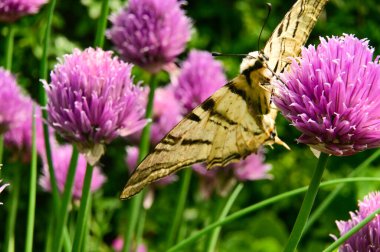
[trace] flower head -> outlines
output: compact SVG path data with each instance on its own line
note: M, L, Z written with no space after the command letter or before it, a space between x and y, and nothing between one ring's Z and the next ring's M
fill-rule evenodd
M341 37L333 37L326 40L321 38L321 43L317 48L310 46L302 50L302 56L299 61L293 60L289 72L281 76L286 85L277 81L278 93L274 100L282 113L303 134L298 138L298 142L307 144L317 150L337 156L350 155L369 148L375 148L380 146L380 101L378 97L380 93L380 66L377 59L373 62L373 48L368 47L368 40L360 40L351 35L345 35Z
M47 0L2 0L0 3L0 21L10 22L14 22L15 21L21 17L27 15L34 14L38 12L41 6L47 2Z
M227 82L221 63L213 59L212 55L207 52L193 50L189 54L188 58L182 65L182 69L175 84L175 95L185 109L184 113L186 114L189 112L211 95L218 89L223 86Z
M7 184L0 185L0 193L8 186L9 186L8 182ZM3 205L2 201L1 203L0 201L0 205ZM0 180L0 184L2 181L3 180Z
M166 65L172 62L184 49L187 42L190 38L191 22L189 18L185 16L184 11L180 8L181 2L176 0L130 0L127 7L121 10L121 12L111 17L112 27L107 33L107 35L115 45L117 49L126 61L133 63L153 73L159 71Z
M352 236L339 248L339 252L367 251L379 251L376 249L380 248L380 216L378 215L371 221L367 224L360 230ZM369 194L365 197L363 201L359 202L359 209L354 213L350 212L351 219L347 221L337 221L336 223L341 235L342 236L363 220L369 215L380 208L380 192L374 192Z
M42 112L38 104L35 103L31 98L27 97L23 97L20 101L19 106L19 110L16 112L19 119L4 135L4 141L6 146L11 149L16 150L20 154L23 160L29 160L32 146L32 133L33 111L33 106L35 111L34 115L36 126L36 146L38 154L43 158L45 158L45 148L43 132Z
M24 103L27 98L23 95L21 90L17 84L15 77L8 71L0 67L0 134L4 134L9 128L13 127L23 120L26 114L18 113L18 111L22 110Z
M181 107L179 103L175 97L173 87L170 85L163 88L157 88L154 95L153 112L151 130L151 139L150 139L153 144L157 144L182 118ZM138 140L139 141L141 137L141 130L129 138L134 141Z
M265 179L270 179L273 177L268 173L271 169L271 165L265 163L264 160L265 157L261 151L256 154L251 154L245 159L236 163L232 163L224 167L216 167L211 170L207 170L204 165L201 164L193 165L193 169L199 174L201 175L201 192L204 198L209 198L214 190L220 195L223 196L227 195L232 188L236 181L249 181Z
M125 136L140 130L145 124L145 97L143 91L140 87L133 85L130 74L132 65L121 62L117 57L112 57L112 52L89 48L84 51L75 50L73 54L64 56L64 61L56 65L51 75L51 81L50 85L45 84L48 96L48 103L47 108L49 117L48 121L64 138L76 144L81 151L87 155L88 161L94 164L103 152L103 145L108 143L118 136Z
M58 188L61 193L63 192L65 185L72 153L73 148L72 145L64 145L60 146L56 144L52 146L52 153L53 165L55 173ZM79 155L74 181L73 190L73 198L80 199L82 195L82 191L86 169L87 164L85 159L83 155ZM95 166L93 172L90 189L92 193L97 190L102 186L106 179L102 173L99 167ZM47 162L44 159L43 173L39 180L39 183L43 189L47 191L51 191L50 175Z

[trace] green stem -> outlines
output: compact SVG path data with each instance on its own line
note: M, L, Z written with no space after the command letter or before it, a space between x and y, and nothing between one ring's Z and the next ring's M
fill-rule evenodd
M128 252L131 250L132 238L135 231L139 213L139 209L140 209L143 201L144 193L142 192L137 195L131 199L131 208L129 212L129 223L124 236L124 241L123 252ZM138 159L140 163L149 152L150 138L151 122L148 122L144 128L142 132L139 148L139 155ZM151 75L150 88L148 99L145 118L146 116L147 120L152 118L154 97L155 91L157 84L155 79L155 75Z
M367 216L364 220L359 223L338 239L323 251L324 252L331 252L335 250L353 235L356 233L368 223L372 220L379 214L380 214L380 208L379 208L371 214Z
M243 188L243 183L239 183L231 194L226 203L217 221L224 220L230 210L237 197ZM210 239L210 240L207 251L210 252L216 251L215 246L216 248L217 241L221 230L221 226L218 226L220 227L215 228L212 233Z
M83 239L84 239L84 233L90 213L91 207L90 209L91 203L91 193L90 195L91 184L93 172L93 166L89 164L87 164L82 193L80 206L79 213L76 225L72 252L81 251Z
M183 215L184 210L188 193L189 189L192 171L190 168L188 168L184 170L184 174L182 180L181 186L180 193L176 206L176 208L173 221L170 229L168 238L167 247L168 248L173 245L176 239L176 236L178 233L179 228L182 221Z
M50 41L51 33L52 20L56 3L56 0L50 0L48 12L46 28L43 40L43 44L42 48L43 48L41 61L40 68L40 78L46 80L47 80L48 76L48 53ZM43 126L44 139L46 155L50 177L50 182L52 191L54 206L56 210L58 216L59 202L59 196L58 187L56 182L56 178L51 155L51 150L49 129L48 125L44 123ZM43 85L39 85L39 102L42 106L46 106L47 100L46 93ZM42 113L44 121L48 121L47 120L48 115L46 110L43 110Z
M101 12L100 17L98 21L96 35L95 43L95 47L98 47L102 48L104 44L104 36L107 23L107 19L109 10L109 0L104 0L102 1Z
M48 54L51 35L51 33L52 21L56 4L56 0L50 0L49 3L46 28L43 40L41 64L40 65L40 78L46 80L47 80L48 74ZM39 88L39 98L40 104L45 105L46 103L46 94L44 89L42 85L40 85Z
M136 242L137 246L141 244L142 244L143 238L143 234L145 222L146 218L147 210L143 208L142 207L139 216L139 222L137 227L136 236Z
M15 250L15 226L17 214L18 204L18 200L20 192L20 188L21 176L22 176L20 167L22 166L17 164L13 167L11 167L13 170L13 178L12 182L10 186L10 193L11 197L8 203L9 207L9 214L7 218L6 219L6 227L5 231L6 231L4 251L9 252L14 252Z
M37 179L37 161L36 138L36 128L35 109L34 105L32 111L32 139L31 162L30 176L29 193L29 202L27 218L27 228L26 239L25 252L31 252L33 248L33 240L35 216L36 197Z
M229 223L242 217L257 210L269 205L274 204L282 200L287 199L292 196L298 195L307 191L308 187L304 187L283 193L265 200L252 205L236 212L228 216L222 220L214 222L207 226L203 229L197 232L191 236L183 240L171 248L166 252L182 251L183 248L198 240L200 238L214 229L225 224ZM320 187L324 187L342 183L347 183L369 181L375 181L379 182L380 178L368 177L359 177L355 178L350 178L338 179L325 182L321 183Z
M339 193L343 188L345 186L342 184L336 187L323 201L311 215L309 219L305 228L304 233L314 224L316 220L320 219L320 217L322 214L331 203L333 200ZM380 149L379 149L374 153L361 164L356 168L347 176L348 178L357 176L361 172L368 167L369 164L379 157L380 153Z
M66 224L68 216L68 209L69 203L72 198L72 190L76 171L78 158L78 150L74 145L73 151L65 184L62 200L60 207L59 215L57 217L57 222L53 245L54 249L51 250L57 252L61 251L63 239L64 228Z
M317 194L323 173L326 166L327 161L328 157L328 154L322 153L320 155L318 164L315 170L310 184L308 190L306 194L300 210L293 228L288 241L285 247L284 252L291 252L295 251L301 238L304 229L306 224Z
M8 32L6 40L6 44L5 59L4 68L10 71L11 71L12 65L12 60L14 44L14 39L15 29L14 24L9 24L8 27Z

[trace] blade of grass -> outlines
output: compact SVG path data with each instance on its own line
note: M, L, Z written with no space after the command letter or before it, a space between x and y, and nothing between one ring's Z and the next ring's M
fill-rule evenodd
M331 203L335 197L336 197L343 188L345 184L340 184L342 185L339 185L324 199L322 203L318 205L318 206L311 215L305 228L305 233L314 224L316 220L318 220L322 214ZM350 173L347 177L353 177L357 176L361 172L368 167L369 164L371 163L380 156L380 149L379 149L374 153L361 164Z
M244 187L243 183L239 183L235 188L228 198L224 207L221 212L219 217L217 221L223 220L227 215L236 199L243 188ZM207 251L210 252L216 251L216 246L219 235L221 230L221 226L220 226L216 228L212 232L208 246Z
M267 199L240 210L234 213L229 215L225 218L221 220L214 222L187 238L183 240L174 246L167 250L167 252L182 251L183 248L191 244L217 227L229 223L266 206L276 203L280 201L299 194L303 193L307 191L308 187L302 187L297 189L280 194ZM346 178L327 181L321 183L320 188L324 187L342 183L347 183L368 181L375 181L380 182L380 178L366 177L358 177L356 178Z

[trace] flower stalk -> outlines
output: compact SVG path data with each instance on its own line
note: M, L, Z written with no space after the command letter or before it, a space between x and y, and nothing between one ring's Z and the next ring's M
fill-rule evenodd
M30 176L29 189L29 201L27 219L27 228L25 246L25 252L33 252L33 241L34 227L35 217L36 201L37 179L37 161L36 138L36 123L35 112L35 108L33 105L32 114L33 114L32 121L32 139L31 162Z
M81 251L81 247L82 248L85 230L90 213L91 199L90 191L91 183L93 172L93 166L89 164L87 164L83 188L78 218L76 225L75 234L74 236L73 247L72 251L74 252Z
M63 231L67 221L68 215L68 207L72 197L72 192L75 174L77 166L78 157L79 155L78 151L76 147L74 147L73 150L69 168L66 180L66 182L60 207L59 215L56 216L57 220L57 225L56 227L52 251L61 251L63 239Z
M308 190L306 194L300 210L287 243L284 249L284 252L291 252L295 251L302 236L306 224L317 194L323 173L325 169L327 161L329 155L321 152L317 166L315 170L310 184Z

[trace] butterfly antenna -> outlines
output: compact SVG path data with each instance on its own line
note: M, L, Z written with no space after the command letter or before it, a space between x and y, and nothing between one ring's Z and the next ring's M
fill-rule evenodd
M266 3L268 10L267 15L262 26L259 36L258 41L258 46L257 51L261 50L260 49L260 42L262 33L265 26L269 18L269 16L271 12L272 7L271 3Z
M225 56L232 56L241 57L245 57L249 55L247 54L232 54L226 53L212 52L212 54L211 52L212 56L216 57Z

